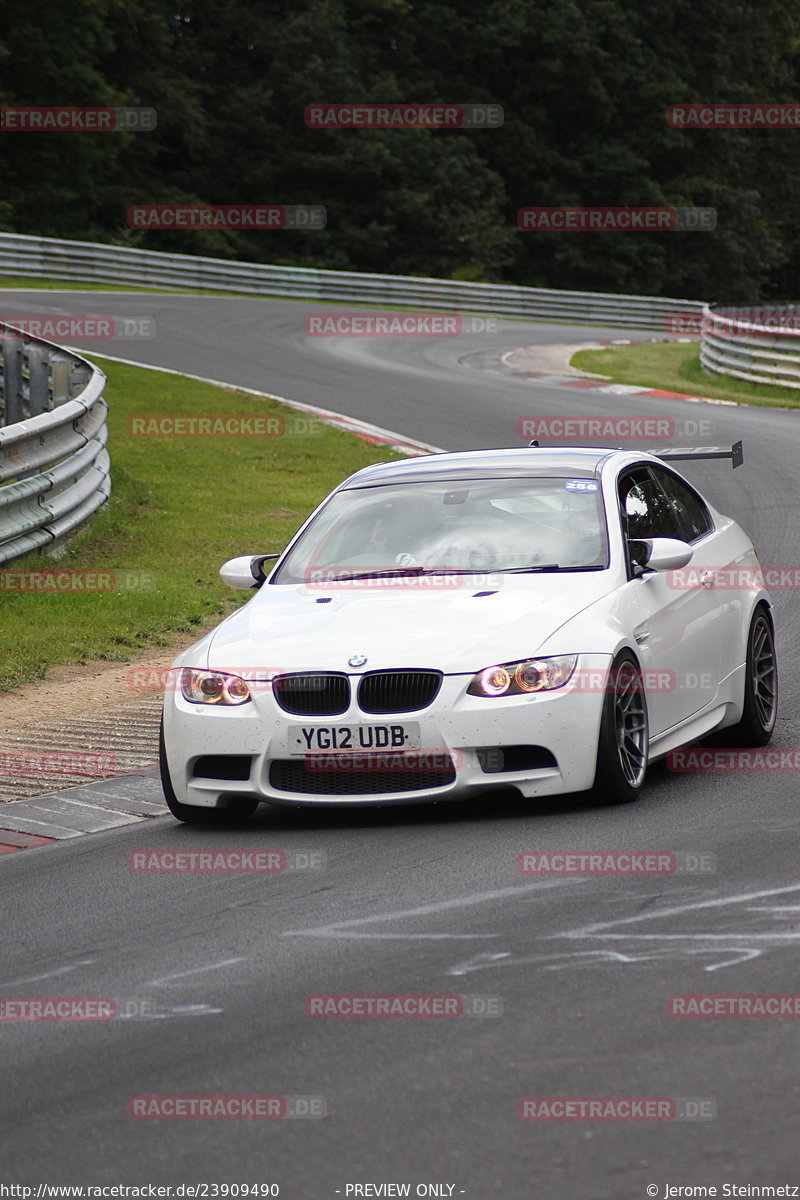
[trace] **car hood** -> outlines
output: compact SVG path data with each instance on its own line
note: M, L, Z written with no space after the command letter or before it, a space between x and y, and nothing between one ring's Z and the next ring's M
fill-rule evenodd
M264 586L250 602L233 614L196 648L207 651L205 663L193 656L192 665L221 670L264 670L270 672L324 670L347 671L350 657L358 654L366 659L358 669L430 668L452 673L478 670L489 664L530 656L563 624L614 589L611 571L533 575L506 575L500 587L458 576L396 581L342 587Z

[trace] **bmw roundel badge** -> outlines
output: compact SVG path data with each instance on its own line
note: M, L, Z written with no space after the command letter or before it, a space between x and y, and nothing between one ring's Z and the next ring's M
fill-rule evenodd
M348 661L348 665L354 668L360 668L367 664L367 656L363 654L353 654Z

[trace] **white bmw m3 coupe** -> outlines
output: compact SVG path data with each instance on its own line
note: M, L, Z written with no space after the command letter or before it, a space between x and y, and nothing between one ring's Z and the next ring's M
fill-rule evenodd
M741 463L741 443L726 451L638 453L609 448L531 448L436 454L366 467L343 482L319 505L280 555L253 554L228 561L220 571L228 585L255 591L253 598L175 660L166 690L161 741L161 773L167 806L178 819L191 822L238 819L250 815L259 803L306 805L406 803L449 799L509 786L528 799L589 790L601 802L628 802L640 795L649 763L717 730L727 729L726 745L764 745L772 735L777 713L777 677L772 609L752 543L736 522L720 513L668 464L671 458L728 458Z

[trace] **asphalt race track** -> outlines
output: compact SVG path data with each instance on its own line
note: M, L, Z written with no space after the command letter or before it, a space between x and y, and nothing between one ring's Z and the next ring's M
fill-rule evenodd
M668 1185L795 1185L800 1081L793 1019L677 1019L666 1012L671 994L796 993L800 907L798 777L792 771L676 775L657 765L638 805L600 810L576 798L529 807L500 792L477 803L331 812L262 808L247 828L216 832L179 826L169 816L0 860L4 915L1 997L88 996L113 998L126 1016L103 1022L3 1022L0 1155L5 1177L34 1184L279 1184L282 1200L356 1196L349 1184L436 1184L442 1196L637 1200ZM520 416L637 415L701 422L704 436L677 436L680 445L745 443L745 465L694 464L686 473L751 533L764 566L800 564L798 501L800 413L586 392L474 369L462 360L483 351L622 336L607 329L503 321L495 332L440 339L335 340L306 338L302 324L313 303L159 296L16 292L3 301L9 313L102 313L153 318L157 335L84 347L262 390L352 415L446 449L516 444ZM150 1120L127 1115L131 1096L210 1093L324 1097L326 1117L273 1120ZM528 877L516 869L520 851L663 850L712 856L713 870L646 877ZM324 993L480 995L500 1015L451 1019L315 1019L305 1015L305 997ZM222 847L318 854L322 867L271 875L134 874L127 854L145 848L207 850ZM653 1097L711 1101L703 1118L653 1121L524 1121L517 1114L520 1097ZM793 591L776 592L782 698L775 747L800 747L797 717L798 609ZM232 542L231 554L259 550Z

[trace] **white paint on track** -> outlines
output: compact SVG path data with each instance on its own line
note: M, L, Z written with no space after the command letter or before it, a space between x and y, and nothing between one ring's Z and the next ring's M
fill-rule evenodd
M553 935L553 937L581 938L621 926L625 926L635 923L655 920L666 917L679 916L689 912L718 908L800 891L800 883L788 886L706 900L696 901L605 922L601 922ZM753 935L738 935L721 935L722 936L751 936ZM684 937L693 935L674 935Z
M413 908L332 923L319 927L303 930L285 930L281 936L304 936L328 938L346 937L407 938L416 940L482 938L499 936L495 934L451 934L414 932L407 934L363 934L350 932L356 927L432 915L524 895L580 882L578 877L544 879L524 887L508 887L445 900Z
M154 987L167 985L173 981L183 979L187 977L214 970L218 970L246 960L240 956L218 962L161 977L151 981L146 986Z

